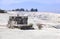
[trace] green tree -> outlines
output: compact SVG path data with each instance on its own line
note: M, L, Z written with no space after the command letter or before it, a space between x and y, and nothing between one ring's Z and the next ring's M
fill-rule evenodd
M24 8L21 8L20 11L25 11Z

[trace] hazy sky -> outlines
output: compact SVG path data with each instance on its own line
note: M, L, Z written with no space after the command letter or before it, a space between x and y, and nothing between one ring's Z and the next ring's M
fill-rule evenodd
M22 8L27 9L36 8L40 11L47 12L56 12L60 13L60 0L0 0L0 7L1 9L5 9L8 10L6 9L10 10L9 9Z

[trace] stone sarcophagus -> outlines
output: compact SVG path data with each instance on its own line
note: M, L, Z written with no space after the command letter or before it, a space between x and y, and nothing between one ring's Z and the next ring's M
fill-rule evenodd
M28 16L10 16L9 18L8 25L6 25L10 28L15 28L26 29L32 29L32 25L28 25Z

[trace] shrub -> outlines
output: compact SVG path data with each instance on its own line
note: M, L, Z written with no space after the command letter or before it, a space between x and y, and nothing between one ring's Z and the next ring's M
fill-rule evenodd
M0 10L0 13L6 13L8 12L4 10Z
M38 28L41 29L43 24L37 24Z

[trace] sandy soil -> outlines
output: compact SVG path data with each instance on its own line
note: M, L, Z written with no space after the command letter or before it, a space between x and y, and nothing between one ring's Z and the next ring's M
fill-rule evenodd
M60 30L58 29L59 30L55 29L51 28L52 29L48 29L36 30L26 30L14 29L10 29L6 27L0 27L0 39L60 39Z

